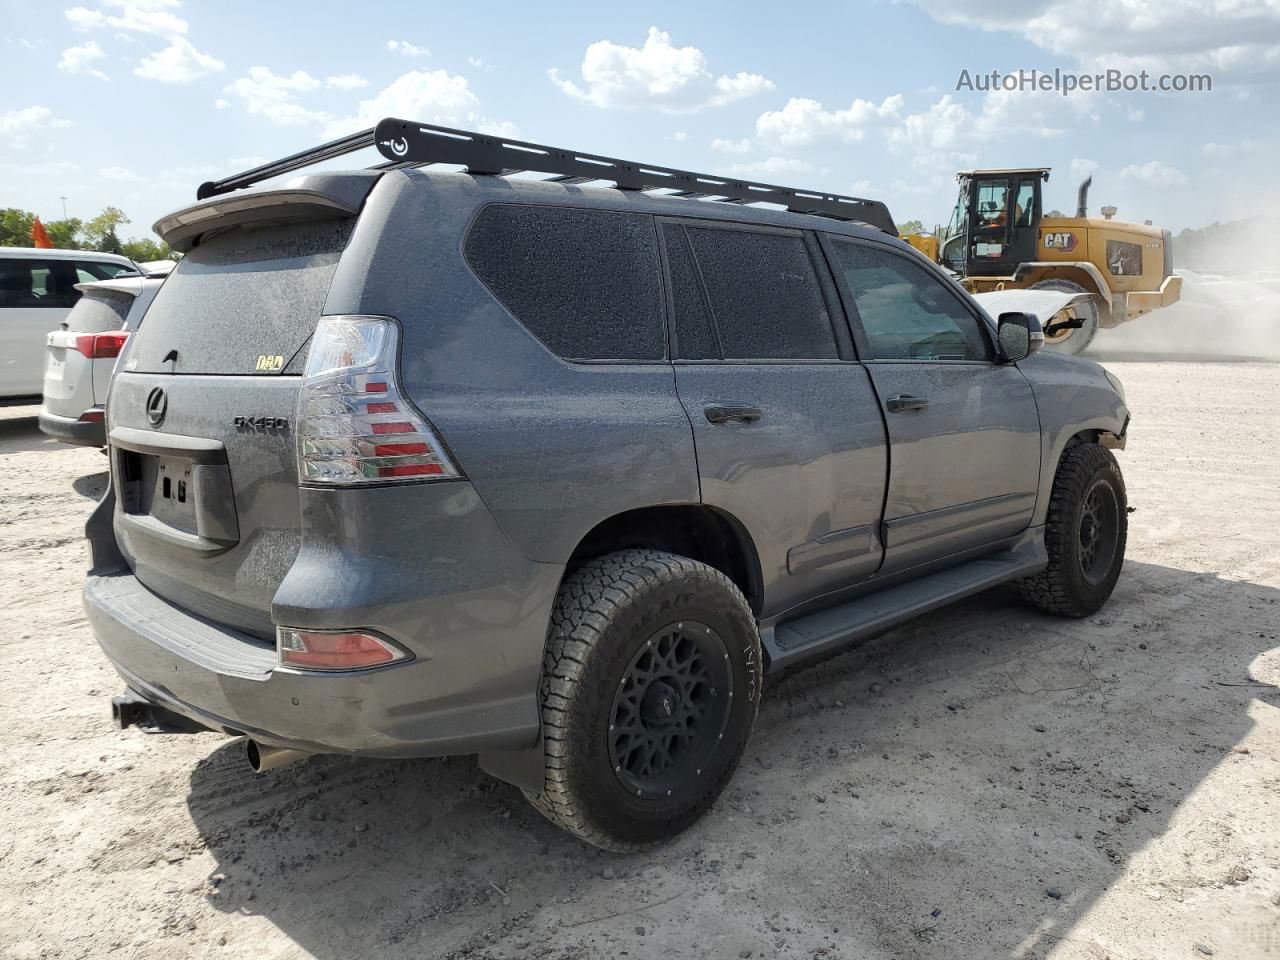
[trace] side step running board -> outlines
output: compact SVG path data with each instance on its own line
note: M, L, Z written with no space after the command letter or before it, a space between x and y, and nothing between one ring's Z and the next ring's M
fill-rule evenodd
M898 624L1005 582L1041 572L1047 564L1047 554L1040 537L1025 541L1016 548L979 558L851 601L843 605L781 623L762 637L770 659L769 672L830 653L854 642L868 638Z

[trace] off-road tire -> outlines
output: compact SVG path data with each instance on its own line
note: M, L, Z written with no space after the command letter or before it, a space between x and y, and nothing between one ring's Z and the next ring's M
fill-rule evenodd
M1049 558L1048 567L1040 574L1017 581L1014 585L1026 602L1045 612L1072 618L1086 617L1099 610L1112 593L1122 568L1127 537L1127 495L1119 467L1110 451L1096 443L1084 442L1068 448L1062 456L1054 481L1045 528L1045 543ZM1100 483L1114 495L1116 523L1114 549L1110 561L1090 579L1083 566L1082 525L1088 495Z
M1083 315L1084 326L1070 331L1070 335L1061 340L1053 341L1046 339L1045 348L1070 355L1076 355L1085 351L1093 341L1099 328L1099 309L1096 302L1092 301L1087 304L1073 308ZM1090 293L1088 289L1075 282L1063 279L1047 279L1031 285L1030 289L1043 289L1074 293Z
M544 659L540 698L544 745L545 783L538 795L525 793L532 804L552 822L593 845L615 852L640 850L674 836L692 824L711 806L736 768L757 712L762 682L760 637L754 616L743 594L723 573L703 563L662 551L631 549L590 560L565 579L557 596ZM673 624L707 624L726 653L716 666L729 681L729 696L720 688L718 741L708 737L702 748L714 751L701 769L664 796L636 796L624 783L615 759L610 723L615 715L615 694L649 641Z

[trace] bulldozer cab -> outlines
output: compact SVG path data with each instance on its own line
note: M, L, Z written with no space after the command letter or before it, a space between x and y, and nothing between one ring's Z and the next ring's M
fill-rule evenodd
M941 244L939 260L949 269L963 276L1000 276L1013 274L1019 264L1036 259L1038 235L1042 211L1042 183L1048 179L1048 168L1021 168L1015 169L965 171L956 175L959 185L958 199Z

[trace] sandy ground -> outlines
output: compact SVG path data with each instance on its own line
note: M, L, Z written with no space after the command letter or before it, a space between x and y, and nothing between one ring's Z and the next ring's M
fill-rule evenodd
M107 701L121 686L98 652L81 610L82 522L106 481L102 454L42 439L27 409L0 412L0 958L247 958L465 957L958 958L1263 958L1280 954L1280 368L1272 364L1111 363L1126 385L1135 421L1122 459L1134 506L1128 562L1115 596L1098 616L1075 623L1030 613L997 593L963 603L770 686L740 773L709 816L673 844L640 856L606 856L558 832L527 807L515 789L487 779L469 759L396 763L318 758L256 778L235 743L213 735L157 737L111 729Z

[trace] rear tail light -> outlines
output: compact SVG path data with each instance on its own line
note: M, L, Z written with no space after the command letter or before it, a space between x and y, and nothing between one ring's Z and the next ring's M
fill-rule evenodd
M117 357L129 335L128 331L113 331L105 333L78 335L75 340L75 349L86 357L92 359Z
M389 318L361 316L333 316L321 318L311 344L299 399L297 422L299 481L308 485L340 485L452 479L461 475L436 434L402 394L395 375L399 326Z
M280 665L307 670L348 670L369 668L408 659L409 653L390 642L368 633L352 631L310 631L280 626L277 630L277 642Z
M84 422L104 422L104 409L101 407L91 407L79 416L79 421Z

